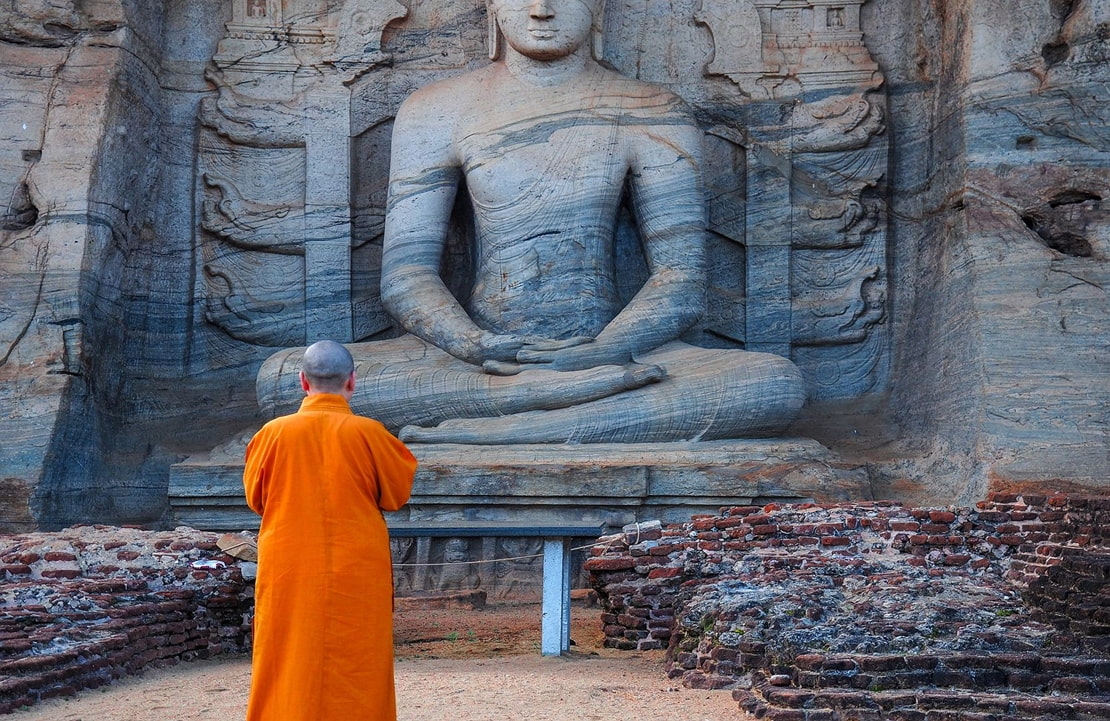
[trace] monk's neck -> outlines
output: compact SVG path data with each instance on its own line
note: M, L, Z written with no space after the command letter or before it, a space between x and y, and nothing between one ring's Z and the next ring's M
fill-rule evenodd
M571 54L560 58L541 60L529 57L508 48L505 57L506 68L513 77L526 84L536 86L554 86L568 83L584 75L589 69L590 60L588 48L582 48Z

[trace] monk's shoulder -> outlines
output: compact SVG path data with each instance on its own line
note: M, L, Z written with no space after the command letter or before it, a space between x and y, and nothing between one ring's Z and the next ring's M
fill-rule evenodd
M388 433L384 425L379 421L371 417L357 414L352 414L350 421L354 429L362 433L373 435Z

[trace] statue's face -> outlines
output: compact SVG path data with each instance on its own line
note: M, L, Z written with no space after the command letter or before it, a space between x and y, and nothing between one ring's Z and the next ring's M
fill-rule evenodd
M507 43L515 50L525 56L539 60L552 60L570 55L583 45L590 36L597 0L492 0L490 10L496 14L497 23Z

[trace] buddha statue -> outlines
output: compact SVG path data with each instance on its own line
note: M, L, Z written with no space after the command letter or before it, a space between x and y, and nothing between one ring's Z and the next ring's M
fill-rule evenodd
M352 408L383 422L407 442L483 444L550 443L651 443L775 436L784 431L806 401L800 372L786 357L734 349L700 348L680 339L700 322L706 306L706 205L700 173L701 133L684 102L665 88L620 75L594 59L590 39L599 33L604 0L489 0L491 65L421 88L403 102L394 125L382 265L382 303L406 334L399 338L348 345L359 368ZM444 281L440 266L458 192L466 192L473 215L473 277L457 298ZM619 280L624 271L614 250L622 202L628 205L642 244L649 277L628 301L622 301ZM293 348L270 357L259 374L258 389L262 408L278 412L297 401L296 386L282 381L294 372L302 351Z

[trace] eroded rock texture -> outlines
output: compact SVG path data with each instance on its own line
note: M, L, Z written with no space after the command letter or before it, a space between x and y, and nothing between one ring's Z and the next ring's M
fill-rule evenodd
M1104 487L1110 466L1108 261L1107 0L810 1L633 0L609 3L595 52L619 73L668 88L689 104L702 134L709 227L707 314L688 342L709 347L766 351L790 358L801 370L810 402L793 431L869 464L877 497L973 501L992 487ZM276 351L324 337L356 342L392 338L400 330L380 302L381 241L393 117L411 91L489 63L484 0L173 0L152 4L123 0L41 1L0 8L0 370L3 404L0 443L0 526L14 530L88 520L152 523L164 520L170 466L188 454L207 451L260 421L253 386L261 362ZM467 227L453 228L443 262L452 291L466 292ZM618 256L624 294L634 293L646 272L626 223Z

